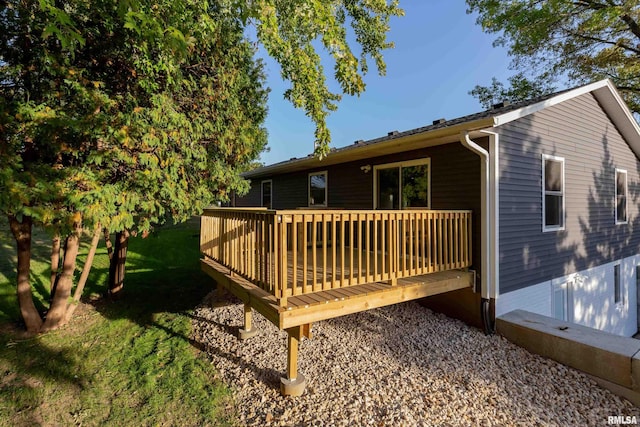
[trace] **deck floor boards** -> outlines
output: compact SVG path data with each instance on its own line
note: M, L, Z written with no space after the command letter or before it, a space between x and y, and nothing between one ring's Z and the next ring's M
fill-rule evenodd
M474 273L462 270L451 270L410 277L397 280L397 284L393 286L385 282L374 282L346 287L322 290L316 292L289 296L285 307L278 306L278 301L274 296L255 285L245 278L230 273L228 268L205 256L201 261L202 269L238 297L249 304L280 328L284 328L326 319L382 306L472 286ZM298 270L298 277L302 278L302 272ZM307 272L308 278L313 276ZM299 292L304 288L300 287Z

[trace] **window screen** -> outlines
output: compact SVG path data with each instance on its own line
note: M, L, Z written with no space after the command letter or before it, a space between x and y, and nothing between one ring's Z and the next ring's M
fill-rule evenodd
M616 223L627 223L627 175L626 171L616 170L616 192L615 190L616 198Z
M270 209L272 208L272 181L268 180L270 181L263 181L262 184L262 206L267 208Z
M564 159L558 158L553 158L545 157L543 161L544 177L544 229L559 229L564 227Z
M617 303L621 303L622 301L622 291L621 287L620 268L620 264L618 264L614 266L614 302Z
M321 172L319 173L315 173L309 174L309 206L327 206L327 172Z

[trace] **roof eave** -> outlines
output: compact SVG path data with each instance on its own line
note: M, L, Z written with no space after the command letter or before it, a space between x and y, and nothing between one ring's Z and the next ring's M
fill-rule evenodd
M377 152L387 151L392 149L396 152L400 152L423 148L419 143L458 135L462 132L470 132L493 127L495 123L494 116L488 117L441 128L415 133L401 133L395 136L391 136L381 141L372 140L359 145L348 146L329 153L324 159L320 160L313 156L292 160L277 164L262 167L241 175L246 178L251 178L292 172L342 163L375 156Z

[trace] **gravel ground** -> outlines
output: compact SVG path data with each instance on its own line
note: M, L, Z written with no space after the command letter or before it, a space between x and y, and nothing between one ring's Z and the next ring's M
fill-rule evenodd
M433 312L414 302L395 305L313 324L313 339L301 341L298 367L307 379L307 389L300 398L282 397L279 392L279 380L286 368L286 334L256 313L253 322L261 330L256 337L242 342L235 337L242 324L242 304L230 298L223 307L211 308L208 303L195 310L194 339L201 343L221 377L233 390L237 414L242 425L385 426L411 425L492 426L519 425L607 425L608 416L640 416L640 410L624 400L601 388L580 372L528 352L498 336L487 336L461 322Z

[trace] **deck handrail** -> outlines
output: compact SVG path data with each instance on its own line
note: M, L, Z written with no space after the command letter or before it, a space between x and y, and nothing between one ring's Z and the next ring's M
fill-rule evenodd
M229 268L233 274L238 274L276 297L283 306L289 296L303 295L330 289L344 289L348 294L348 287L381 281L395 284L398 279L447 270L470 267L472 260L472 212L467 210L326 210L306 209L286 210L214 208L205 210L201 218L200 250L202 254Z

